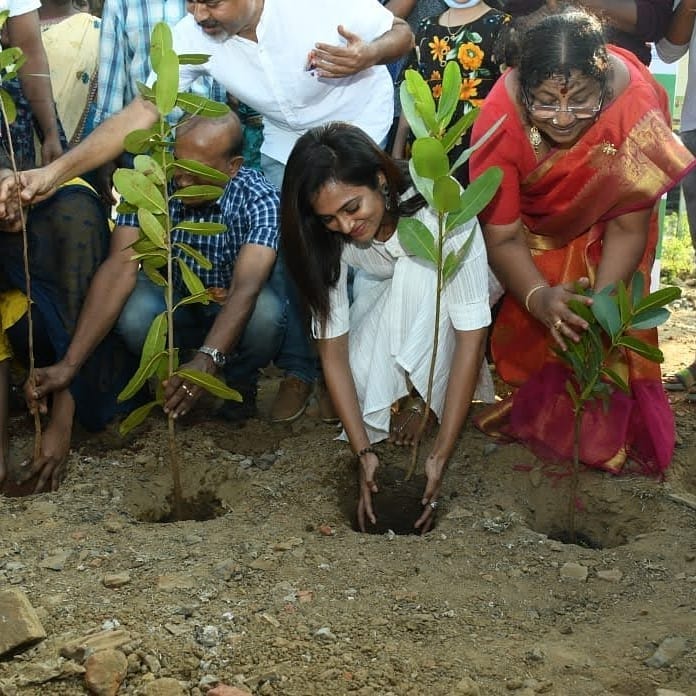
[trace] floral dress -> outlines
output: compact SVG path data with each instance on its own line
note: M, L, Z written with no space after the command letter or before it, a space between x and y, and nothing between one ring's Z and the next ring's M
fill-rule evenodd
M496 52L500 30L509 20L509 16L492 9L469 24L449 27L440 23L440 16L446 19L447 14L428 17L421 22L416 33L415 47L406 66L419 72L427 81L436 100L441 96L443 68L448 61L455 60L459 63L463 77L459 104L451 123L453 123L472 108L480 105L505 67ZM468 132L449 154L452 162L469 144ZM468 183L468 167L457 174L463 184ZM409 144L414 139L412 134L409 137Z

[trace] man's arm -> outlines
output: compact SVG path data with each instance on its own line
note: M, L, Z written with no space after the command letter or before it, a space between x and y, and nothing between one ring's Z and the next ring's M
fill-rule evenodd
M645 41L655 41L663 36L668 24L672 8L672 0L582 0L581 4L587 8L608 19L614 27L621 31L631 34Z
M133 102L102 124L80 144L46 166L41 168L22 172L20 176L22 187L22 200L28 203L40 201L53 194L59 185L70 179L100 166L116 158L123 150L123 139L133 130L150 128L158 119L157 107L138 96ZM13 181L6 180L0 187L0 217L4 214L5 208L4 203L11 194Z
M258 244L243 244L235 263L231 282L226 301L205 338L204 344L227 354L232 352L239 341L255 306L258 297L269 277L277 256L276 251L269 247ZM192 385L184 389L179 389L184 380L175 376L165 382L164 409L166 413L172 412L175 418L183 415L192 407L193 401L190 397L193 393L195 399L202 393L201 389ZM211 374L217 370L211 357L198 351L189 362L180 367Z
M416 0L390 0L383 5L394 14L394 16L403 19L407 19L410 14L416 6Z
M682 0L674 11L672 18L664 37L669 44L660 41L657 45L658 53L662 59L668 62L673 62L677 60L686 53L694 31L694 24L696 17L696 0ZM674 48L679 47L678 51L670 50L670 43Z
M391 29L370 42L363 41L360 36L349 31L341 24L338 28L338 33L348 41L345 47L322 43L317 43L310 59L319 77L344 77L358 73L375 65L390 63L404 55L414 47L414 37L409 26L403 19L395 17Z
M37 401L58 390L66 388L94 350L113 327L136 283L139 264L131 258L134 253L130 246L138 237L138 228L119 226L113 231L109 256L98 269L92 280L79 317L75 331L65 355L56 365L36 370L36 386L31 397Z

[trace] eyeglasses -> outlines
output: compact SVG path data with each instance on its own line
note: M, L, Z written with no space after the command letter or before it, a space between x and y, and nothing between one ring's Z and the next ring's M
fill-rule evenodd
M603 87L597 106L592 107L588 106L568 106L564 108L557 104L546 105L533 103L529 94L525 90L523 94L527 110L536 118L540 120L550 120L555 118L561 113L566 113L570 115L575 119L580 120L595 118L602 108L605 95L605 91Z

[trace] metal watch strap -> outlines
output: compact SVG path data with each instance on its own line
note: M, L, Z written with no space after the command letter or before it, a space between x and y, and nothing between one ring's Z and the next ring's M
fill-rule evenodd
M198 351L210 357L216 366L224 366L227 361L227 356L223 352L216 348L210 346L204 345L198 349Z

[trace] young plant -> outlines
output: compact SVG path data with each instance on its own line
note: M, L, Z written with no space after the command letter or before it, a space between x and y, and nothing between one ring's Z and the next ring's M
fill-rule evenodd
M658 363L663 362L663 354L659 349L631 335L631 331L655 328L665 322L671 314L664 306L681 296L681 289L674 287L667 287L644 296L644 279L642 273L636 273L631 280L629 291L623 281L607 287L596 293L577 287L576 292L593 297L593 304L589 307L574 300L568 306L577 314L587 321L588 326L578 343L570 342L566 351L555 351L572 372L565 385L573 406L573 452L571 486L568 510L568 534L570 543L576 543L575 514L580 462L582 426L583 417L590 404L600 402L606 412L610 407L610 396L615 389L631 393L625 379L612 367L627 351L632 351L646 359Z
M156 381L155 399L131 412L120 426L121 433L125 434L144 421L153 408L164 404L164 390L162 382L177 376L201 387L220 398L241 401L239 393L227 387L224 382L209 374L180 368L174 333L174 313L179 307L195 303L207 304L210 300L208 292L182 256L190 258L207 270L212 267L210 260L190 246L172 239L173 229L169 209L170 198L216 200L222 193L228 175L191 160L175 160L172 152L173 130L166 118L176 106L191 115L213 117L224 115L230 109L225 105L191 94L178 93L179 65L204 63L208 56L194 55L178 55L173 51L171 30L166 23L157 23L152 32L150 57L157 79L151 88L139 84L141 95L156 106L159 113L158 121L152 128L131 132L124 141L125 149L135 155L133 169L118 169L114 175L114 185L124 199L118 209L123 212L138 212L139 238L132 246L134 253L133 259L139 261L143 271L151 281L163 289L167 309L153 320L145 341L138 370L119 395L121 401L131 398L153 377ZM182 496L175 437L175 421L171 412L168 416L168 444L173 483L173 507L175 519L181 519ZM217 184L188 186L170 194L170 184L176 169L184 169ZM185 221L175 227L198 235L212 235L224 232L225 226L217 223ZM174 293L173 272L176 264L189 295L177 300Z
M29 381L33 383L35 371L34 331L31 307L32 303L31 277L29 265L28 237L24 212L20 195L21 187L10 128L10 124L16 119L17 111L11 96L4 88L0 87L0 112L2 116L4 126L9 158L15 179L16 202L21 228L23 251L23 266L25 278L25 291L27 302ZM0 51L0 83L17 77L18 71L27 60L20 48L11 47ZM34 462L40 457L42 433L41 421L38 409L34 413L35 436L34 441ZM9 16L9 10L5 10L0 13L0 29L2 29Z
M425 79L416 70L407 70L400 91L402 110L416 139L413 144L409 168L414 185L430 207L437 213L438 228L436 236L420 221L406 216L399 220L398 233L400 242L409 253L434 265L436 274L435 317L433 342L424 411L415 440L411 463L406 478L410 479L415 470L418 454L418 443L426 427L432 396L435 362L438 349L442 289L460 268L473 240L473 230L459 249L444 255L444 244L455 230L475 217L493 199L502 179L502 171L497 167L491 167L473 181L464 189L454 176L455 172L468 161L471 154L488 140L503 119L499 120L476 144L463 151L453 164L447 155L459 143L478 115L479 109L473 107L449 127L459 101L462 80L460 68L454 60L445 65L442 83L442 91L437 104Z

